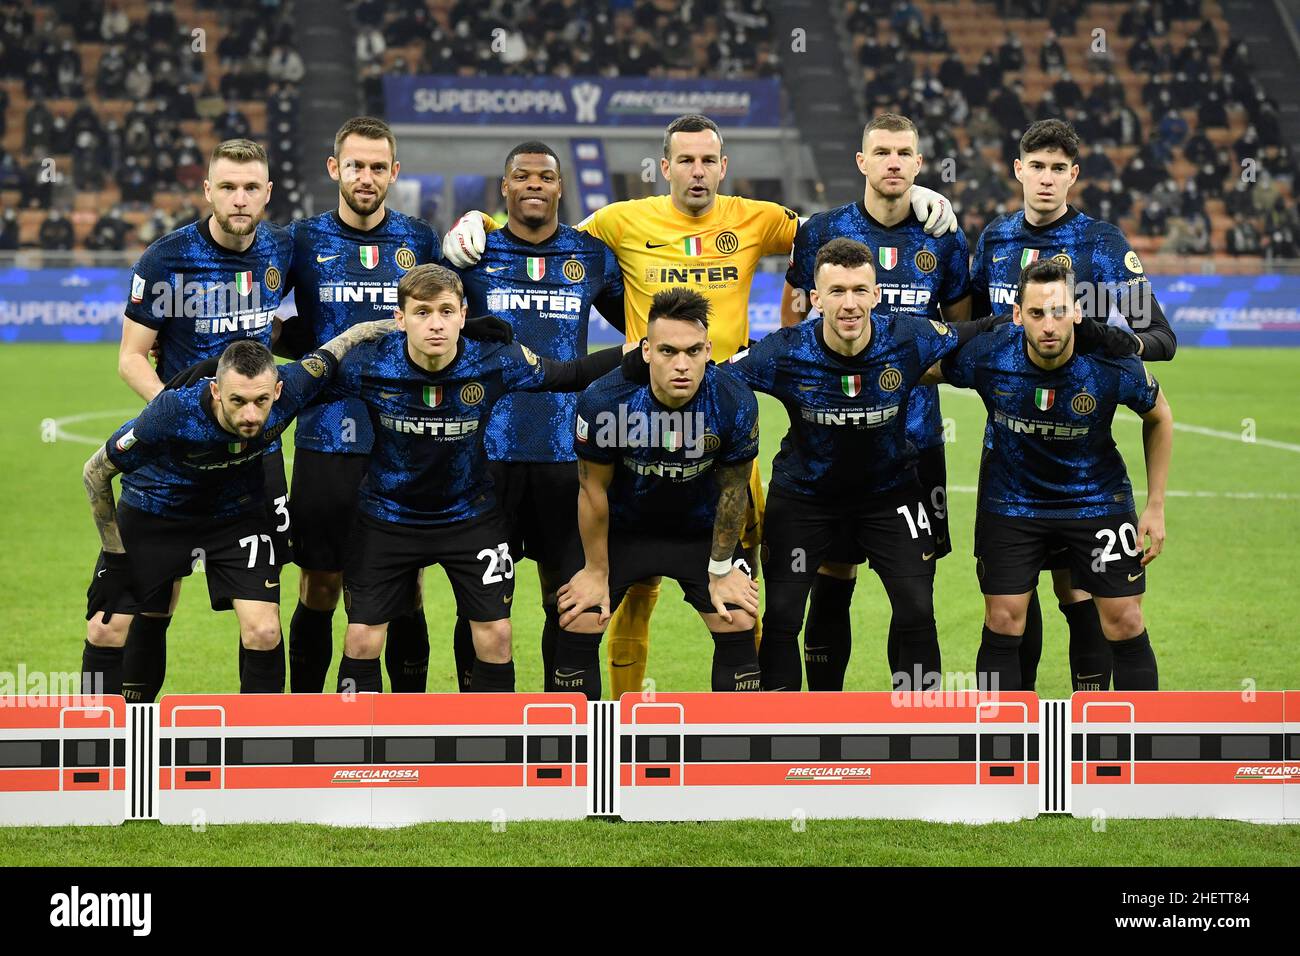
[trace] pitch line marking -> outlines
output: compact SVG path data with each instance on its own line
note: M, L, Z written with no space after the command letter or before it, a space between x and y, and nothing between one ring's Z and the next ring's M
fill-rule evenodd
M1211 499L1221 498L1239 500L1276 500L1281 501L1300 500L1300 493L1274 492L1253 492L1169 490L1165 493L1167 497ZM951 492L975 494L978 490L975 486L949 485L947 490ZM1146 489L1134 488L1135 498L1146 494Z

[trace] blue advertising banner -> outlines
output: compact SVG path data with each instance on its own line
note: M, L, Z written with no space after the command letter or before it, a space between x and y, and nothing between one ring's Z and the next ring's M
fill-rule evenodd
M1183 346L1223 347L1232 345L1300 347L1300 275L1220 276L1198 275L1150 276L1159 302ZM120 339L122 311L131 286L129 268L7 269L0 269L0 342L116 342ZM779 327L779 302L784 279L782 272L756 274L750 297L750 332L756 339ZM593 344L619 341L619 333L600 319L594 320L589 334Z
M780 125L780 84L778 80L681 80L648 78L570 77L496 78L435 75L392 75L383 77L388 122L396 124L432 124L626 126L661 126L684 113L704 113L727 127L774 127Z

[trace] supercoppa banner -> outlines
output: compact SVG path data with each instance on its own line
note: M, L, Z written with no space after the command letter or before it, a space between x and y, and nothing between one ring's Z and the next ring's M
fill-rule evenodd
M1300 276L1224 276L1198 275L1150 276L1155 293L1183 346L1234 346L1300 347ZM0 268L0 342L116 342L120 339L122 313L130 290L131 270L114 268L28 269ZM779 327L779 303L784 277L781 273L757 273L752 287L749 309L751 335L757 339ZM589 338L595 345L621 341L621 335L601 320L592 321Z
M686 113L704 113L727 127L778 127L781 121L779 80L683 80L644 78L575 77L563 78L474 78L434 75L384 76L387 119L392 124L411 124L650 126L662 128L669 120Z

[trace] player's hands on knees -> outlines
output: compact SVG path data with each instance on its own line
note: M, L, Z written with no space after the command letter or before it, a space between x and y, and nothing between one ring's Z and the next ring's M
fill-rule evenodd
M472 210L460 218L451 229L443 236L442 249L444 258L454 266L465 268L472 266L478 262L485 248L486 236L481 214Z
M559 623L561 628L567 628L590 608L599 607L600 611L599 624L603 627L610 619L610 598L607 573L592 568L584 567L567 583L558 590L557 608L560 613Z
M735 605L757 618L759 607L759 589L757 581L744 571L736 566L729 573L720 577L710 574L708 588L715 611L729 624L733 622L731 611L725 605Z
M126 553L101 552L103 567L97 570L87 591L87 607L86 620L90 620L98 611L103 611L103 621L106 625L121 604L131 585L130 566Z
M1144 547L1144 554L1140 563L1144 567L1153 561L1162 552L1166 538L1165 519L1163 507L1154 507L1147 505L1139 519L1137 534L1138 542L1142 545L1149 537L1150 545Z

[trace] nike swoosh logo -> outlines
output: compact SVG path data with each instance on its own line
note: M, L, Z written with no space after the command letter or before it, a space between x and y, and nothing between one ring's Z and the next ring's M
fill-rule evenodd
M1099 679L1102 676L1099 672L1098 674L1088 675L1075 675L1075 679L1080 682L1087 681L1091 681Z
M610 666L617 668L633 666L637 662L631 661L623 663L610 661Z
M563 673L558 670L555 673L556 679L565 680L572 679L578 676L582 676L583 670L577 670L567 673Z
M101 577L105 573L106 569L102 569L97 572L97 577Z
M797 386L800 391L811 391L816 389L817 385L802 385Z
M671 243L664 243L652 244L647 240L644 246L648 249L654 249L663 247L668 245Z
M266 580L264 583L264 587L268 589L273 589L279 587L279 582L277 581Z
M318 254L316 257L316 261L318 264L327 262L340 257L341 254L337 254L323 257Z
M1011 257L1010 256L996 257L991 258L993 263L997 263L1005 260Z
M389 399L401 396L402 392L383 392L381 391L378 396L382 399Z
M993 391L995 395L1003 397L1009 397L1013 395L1013 392L1003 391L995 388Z
M760 675L760 671L753 671L755 672L738 673L734 674L734 678L736 681L757 677Z
M485 266L485 271L489 273L495 273L501 271L509 267L508 266L490 267Z
M508 604L512 602L513 595L511 594L503 597L503 603Z
M935 552L931 552L929 553L925 553L921 556L923 561L928 561L935 556Z
M1144 574L1144 571L1140 571L1135 575L1131 574L1127 575L1127 579L1130 583L1134 582Z

